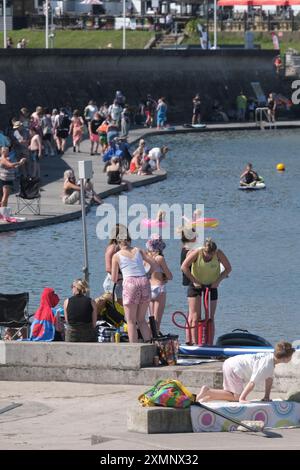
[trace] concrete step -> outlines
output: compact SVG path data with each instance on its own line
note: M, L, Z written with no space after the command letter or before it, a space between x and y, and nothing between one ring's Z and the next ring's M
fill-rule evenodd
M0 341L0 380L19 381L59 381L102 384L121 384L150 386L162 379L176 379L181 381L186 387L198 390L204 384L212 388L222 389L223 380L222 368L223 362L219 361L188 366L179 365L152 367L153 359L156 354L156 346L149 344L109 343L62 343L6 342ZM296 351L292 363L276 366L272 393L286 393L300 391L300 351ZM261 394L264 390L264 383L255 388Z
M59 367L80 369L95 368L99 369L120 370L136 370L153 364L153 358L156 353L156 346L152 344L114 343L79 343L57 342L32 342L28 341L20 342L14 341L8 342L0 341L0 364L8 366L16 366L38 368L38 367L51 368Z

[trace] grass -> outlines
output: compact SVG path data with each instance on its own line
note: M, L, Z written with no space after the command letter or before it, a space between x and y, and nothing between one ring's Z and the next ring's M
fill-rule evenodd
M55 48L68 48L105 49L109 48L122 49L122 31L109 30L87 31L76 30L74 31L58 30L55 32L54 45ZM28 41L28 48L45 48L45 35L44 31L38 31L27 29L22 30L14 30L7 33L13 40L15 48L19 39L26 38ZM126 31L126 48L131 49L143 49L154 33L147 31ZM283 55L289 47L300 51L300 32L285 32L279 38L281 49ZM218 44L244 44L244 32L223 32L218 34ZM260 44L263 49L273 49L271 33L265 32L263 33L254 33L255 40L255 44ZM195 34L185 39L184 44L195 44L199 45L199 36ZM0 33L0 47L3 47L3 33ZM211 43L214 35L210 33ZM51 40L48 45L51 47Z
M55 31L54 46L56 48L71 48L102 49L111 48L122 49L122 31L105 31L101 30L95 31L83 31L78 30L74 31ZM7 34L12 38L15 48L19 39L26 38L28 41L28 48L45 48L45 31L35 31L27 29L10 31ZM126 31L126 48L131 49L138 48L136 49L144 48L147 43L153 35L153 32L145 31ZM0 35L0 47L3 47L3 32ZM51 42L49 39L49 47L51 47Z
M292 48L300 51L300 32L288 32L286 33L282 33L282 37L279 38L281 53L284 54L288 48ZM218 44L222 45L233 45L244 44L244 33L237 32L237 33L223 32L218 34ZM271 33L263 32L265 33L254 33L254 40L255 44L260 44L262 49L273 49L273 44L272 40ZM185 39L184 44L199 44L199 35L193 35ZM214 34L210 33L210 39L213 43L213 35Z

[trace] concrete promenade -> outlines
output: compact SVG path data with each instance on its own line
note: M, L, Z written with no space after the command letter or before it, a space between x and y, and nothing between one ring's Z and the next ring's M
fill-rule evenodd
M78 160L93 160L94 175L93 179L95 191L103 198L107 197L113 194L118 194L124 190L124 186L107 185L106 176L103 172L103 167L102 158L98 156L90 156L90 145L88 140L84 140L81 145L81 153L73 153L72 146L68 148L63 157L48 157L43 159L41 163L42 196L41 199L41 216L25 213L19 215L27 218L24 222L16 223L0 223L0 232L12 231L43 226L65 222L81 217L81 209L79 204L71 205L66 205L62 203L63 180L63 174L65 170L73 168L77 176ZM256 130L260 131L259 127L253 122L249 123L210 124L204 129L186 128L182 126L175 126L165 130L147 129L142 128L130 130L128 141L131 145L143 137L145 138L150 136L180 133L193 133L217 131L225 131ZM154 183L166 179L166 171L162 170L151 176L126 175L126 179L135 187ZM278 129L293 128L300 128L300 121L279 121L276 125ZM14 213L16 206L16 199L13 194L9 200L9 205ZM276 132L276 130L267 128L266 132ZM168 144L168 139L166 135L165 143Z
M68 169L73 169L77 178L78 174L78 161L83 160L92 160L94 173L93 177L94 189L103 199L111 195L120 193L126 189L126 185L111 185L107 184L107 177L103 170L104 165L102 161L102 157L98 155L90 156L90 144L89 140L84 140L81 145L81 153L74 153L72 147L67 148L63 156L47 157L42 159L41 164L41 181L42 185L41 198L41 216L32 214L27 210L18 215L18 217L25 217L26 221L17 223L0 223L0 233L6 231L11 231L32 228L61 223L80 218L81 216L81 208L80 204L69 205L63 204L62 200L63 188L63 173ZM130 181L133 187L151 184L166 178L166 171L160 170L149 176L125 175L124 179ZM12 208L14 214L17 204L15 195L10 195L8 206ZM139 133L132 133L129 143L139 139Z
M0 410L14 403L21 403L21 406L0 415L0 449L28 450L33 449L41 450L52 449L80 450L84 449L98 451L100 457L105 450L125 450L124 455L130 450L152 450L158 453L162 450L214 450L218 449L237 450L245 449L258 450L300 449L300 429L281 429L275 430L283 437L279 438L266 438L258 434L239 432L208 433L144 434L126 431L127 410L134 405L138 406L137 397L146 390L148 386L134 385L106 385L50 382L46 383L36 382L0 382ZM280 393L272 396L280 399ZM262 398L259 393L256 398ZM191 389L193 393L198 389Z

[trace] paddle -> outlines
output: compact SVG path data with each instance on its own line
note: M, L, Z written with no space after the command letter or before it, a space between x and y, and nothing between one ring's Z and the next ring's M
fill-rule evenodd
M22 406L22 403L14 403L12 404L7 406L1 409L0 410L0 414L2 414L6 412L16 408Z
M261 433L265 436L263 437L274 438L281 438L282 436L281 434L271 431L260 429L253 428L234 418L228 416L222 413L221 412L207 406L202 403L194 401L193 405L198 406L223 418L230 421L239 426L243 427L249 431L256 433Z

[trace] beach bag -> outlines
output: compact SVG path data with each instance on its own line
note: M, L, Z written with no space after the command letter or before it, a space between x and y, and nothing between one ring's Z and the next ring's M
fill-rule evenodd
M124 307L117 302L112 300L112 296L105 294L100 297L95 299L97 307L98 318L103 321L116 328L120 327L125 321Z
M154 406L159 406L179 408L187 408L191 406L195 401L195 397L181 382L177 380L168 379L166 380L160 380L152 387L144 393L138 397L139 402L145 407Z
M103 343L113 342L112 341L112 337L114 337L116 330L117 329L111 326L106 322L102 321L98 321L96 324L97 338L98 342Z
M112 342L112 338L114 338L116 332L116 328L113 327L106 322L104 321L97 321L96 325L97 337L97 341L100 343L107 343Z
M108 300L104 309L102 313L101 318L117 328L121 326L124 322L125 320L124 315L124 309L121 305L116 302L113 303L112 301Z
M172 335L168 335L162 336L154 339L154 342L157 347L157 350L160 362L163 365L176 365L177 363L179 345L178 340L178 335Z

